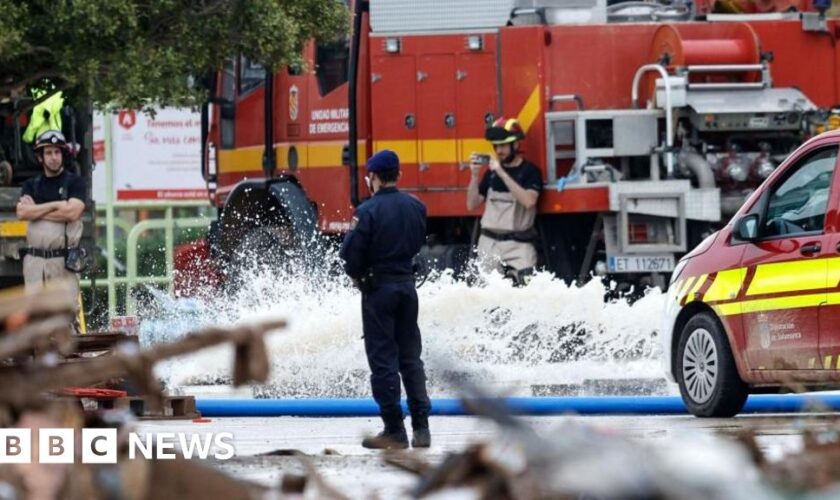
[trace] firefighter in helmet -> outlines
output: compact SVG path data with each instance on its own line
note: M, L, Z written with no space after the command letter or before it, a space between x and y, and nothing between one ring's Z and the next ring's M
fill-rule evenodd
M427 392L424 364L421 359L422 343L418 323L418 299L415 287L413 261L426 240L426 207L417 198L399 191L396 186L400 175L398 155L386 149L372 156L367 163L367 183L373 197L358 207L339 254L345 262L345 270L362 292L362 317L365 349L371 372L372 394L380 409L384 430L374 438L366 438L361 445L367 448L407 448L408 440L400 404L401 380L406 392L413 433L411 445L416 448L429 448L431 441L428 418L431 407Z
M44 172L25 181L16 210L18 219L29 221L26 236L27 246L23 251L23 271L26 288L31 289L43 286L46 281L63 280L74 286L78 296L79 273L83 268L84 254L78 249L83 230L81 220L85 207L85 184L83 178L71 172L66 168L69 162L68 145L63 134L57 130L48 130L37 137L34 146L35 154Z
M470 162L471 176L467 192L467 209L473 210L485 203L477 249L480 261L485 270L495 269L504 274L511 276L517 284L523 284L537 262L535 243L537 234L534 226L538 200L542 187L541 173L538 167L524 159L518 143L526 137L517 119L500 118L485 130L485 138L492 144L495 155L472 154ZM482 177L481 172L485 166L487 168Z

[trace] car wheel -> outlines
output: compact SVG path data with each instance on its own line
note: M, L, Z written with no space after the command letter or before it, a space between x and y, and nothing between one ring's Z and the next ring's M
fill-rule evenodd
M688 409L694 415L700 417L731 417L740 412L746 401L748 394L748 387L741 379L738 373L726 333L717 319L709 313L701 313L691 318L682 329L676 354L677 376L682 398Z

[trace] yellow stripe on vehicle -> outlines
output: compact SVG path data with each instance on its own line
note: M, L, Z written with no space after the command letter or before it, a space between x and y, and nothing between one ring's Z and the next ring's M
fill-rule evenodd
M687 295L689 301L695 300L695 295L697 294L707 281L708 277L708 274L704 274L699 276L692 286L688 288Z
M825 302L825 294L819 293L817 294L812 294L780 297L764 299L745 301L741 303L742 310L743 314L771 311L813 307L817 307Z
M825 301L827 305L840 305L840 292L833 292L831 293L827 293L825 296Z
M467 162L472 152L487 153L492 151L488 143L482 138L465 139L395 140L374 142L374 151L389 149L395 151L402 162L407 164L428 163L450 163ZM288 158L291 147L295 147L298 155L298 168L333 168L342 166L344 142L338 141L311 141L313 142L285 143L275 145L277 165L282 169L289 168ZM263 146L251 146L235 149L218 151L218 171L223 174L262 171ZM360 147L358 157L359 164L364 164L366 160L364 147Z
M827 259L827 267L828 265L827 275L826 288L836 288L840 283L840 258L836 257Z
M813 369L815 368L816 360L815 358L810 358L808 361L808 367L809 369Z
M341 142L336 142L332 143L326 143L320 144L310 143L307 148L308 152L308 161L304 168L325 168L339 166L343 164L343 154L345 143ZM366 161L360 158L359 162L362 164ZM362 150L362 155L365 153Z
M455 163L458 161L457 146L457 140L427 140L421 141L420 152L421 162L426 164L435 163Z
M396 152L402 162L407 164L428 163L464 163L469 162L472 153L492 154L493 150L488 142L483 138L430 140L417 140L374 141L374 151L379 151L385 149L390 149Z
M840 355L838 355L837 358L836 365L836 369L840 370Z
M685 293L690 285L696 278L694 277L690 277L685 279L678 282L675 286L675 293L677 301L681 301Z
M833 302L827 302L825 293L810 294L769 298L726 303L713 306L714 310L721 316L728 316L738 314L744 314L795 309L801 309L815 307L826 304L840 304L840 293L831 294Z
M822 289L826 287L826 282L828 261L824 259L815 259L813 260L791 261L761 265L757 266L755 274L747 292L747 296L809 290Z
M736 268L718 272L711 286L705 294L703 298L704 302L709 302L735 299L742 285L745 274L745 268Z
M494 152L490 143L483 138L475 138L471 139L464 139L460 140L460 162L469 162L472 153L489 154L493 154Z
M333 168L342 167L343 151L346 141L312 141L308 142L288 143L275 143L275 153L278 169L289 169L289 151L294 146L298 156L298 168ZM218 172L222 174L262 171L262 164L263 146L250 146L233 149L223 149L217 151L218 165ZM366 154L363 141L359 141L358 158L359 164L364 164L366 160ZM393 149L400 154L396 147L381 147L380 149ZM416 151L409 156L416 161ZM394 141L398 142L409 142L415 145L415 141Z
M397 153L403 163L411 164L424 163L455 163L468 161L472 152L489 153L493 150L483 137L472 137L457 139L396 140L375 141L373 150L391 149ZM289 143L276 144L277 164L280 168L288 168L288 151L292 145L298 149L298 168L327 168L342 167L342 149L346 141L338 141L304 141ZM217 149L218 172L224 174L262 171L262 163L263 145L255 145L232 149ZM537 83L518 114L517 118L526 134L540 115L542 94L541 86ZM366 160L365 154L364 141L360 141L358 162L363 165Z
M537 84L519 113L517 118L524 131L527 133L530 128L539 116L541 108L541 98L540 85Z
M827 355L829 356L825 356L824 363L824 365L823 365L825 369L831 369L832 361L832 355Z
M704 276L695 276L687 279L681 292L681 296L683 297L688 293L691 288L701 280L702 280Z
M217 171L221 174L254 171L262 171L262 162L263 146L255 147L236 148L234 149L221 149L217 150Z
M692 279L691 277L682 279L675 282L672 286L673 295L676 300L679 301L681 300L684 290L687 285Z
M418 159L419 155L418 151L419 147L419 141L413 140L393 140L391 141L375 141L373 150L377 152L385 149L389 149L395 152L399 157L402 163L414 164L418 163Z
M0 237L25 237L27 232L28 224L26 221L16 221L9 221L0 223Z
M279 170L287 170L291 169L290 161L290 153L292 145L284 144L276 146L275 150L276 154L276 165ZM309 148L302 144L300 147L294 146L297 154L297 168L304 168L309 166L310 164Z
M407 164L430 163L450 163L468 162L472 153L492 154L493 150L485 138L466 138L461 139L395 140L374 141L373 152L389 149L395 151L402 162ZM275 145L277 165L282 169L288 168L289 149L295 146L298 156L298 168L333 168L342 166L344 141L310 141L295 143L279 143ZM223 174L262 171L262 162L263 146L250 146L241 148L218 150L218 171ZM366 163L364 141L360 141L358 157L359 164Z
M735 302L733 303L718 304L712 307L716 312L721 317L734 315L741 314L742 310L741 305L743 304L740 302Z

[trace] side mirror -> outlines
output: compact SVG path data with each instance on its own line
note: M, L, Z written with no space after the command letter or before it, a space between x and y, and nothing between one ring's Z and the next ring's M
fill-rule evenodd
M759 214L749 214L738 220L735 228L736 234L740 240L750 242L758 239L759 227Z

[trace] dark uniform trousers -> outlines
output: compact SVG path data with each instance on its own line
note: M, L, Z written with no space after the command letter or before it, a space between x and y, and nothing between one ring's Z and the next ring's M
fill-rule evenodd
M426 390L424 365L421 359L421 334L417 323L418 313L418 299L413 279L397 282L383 283L362 296L362 314L366 354L372 374L371 379L373 397L378 404L383 418L387 422L403 418L400 403L400 376L405 387L409 409L413 418L426 417L430 410L430 403Z
M421 334L417 324L418 312L418 301L412 269L412 260L420 251L425 241L426 227L426 208L419 200L392 187L383 187L371 198L358 207L350 231L345 238L340 253L345 262L345 272L356 280L362 293L362 311L365 349L371 371L371 385L373 397L378 404L388 433L398 432L403 427L402 420L400 377L405 388L413 427L425 427L430 407L425 385L424 365L421 359Z

